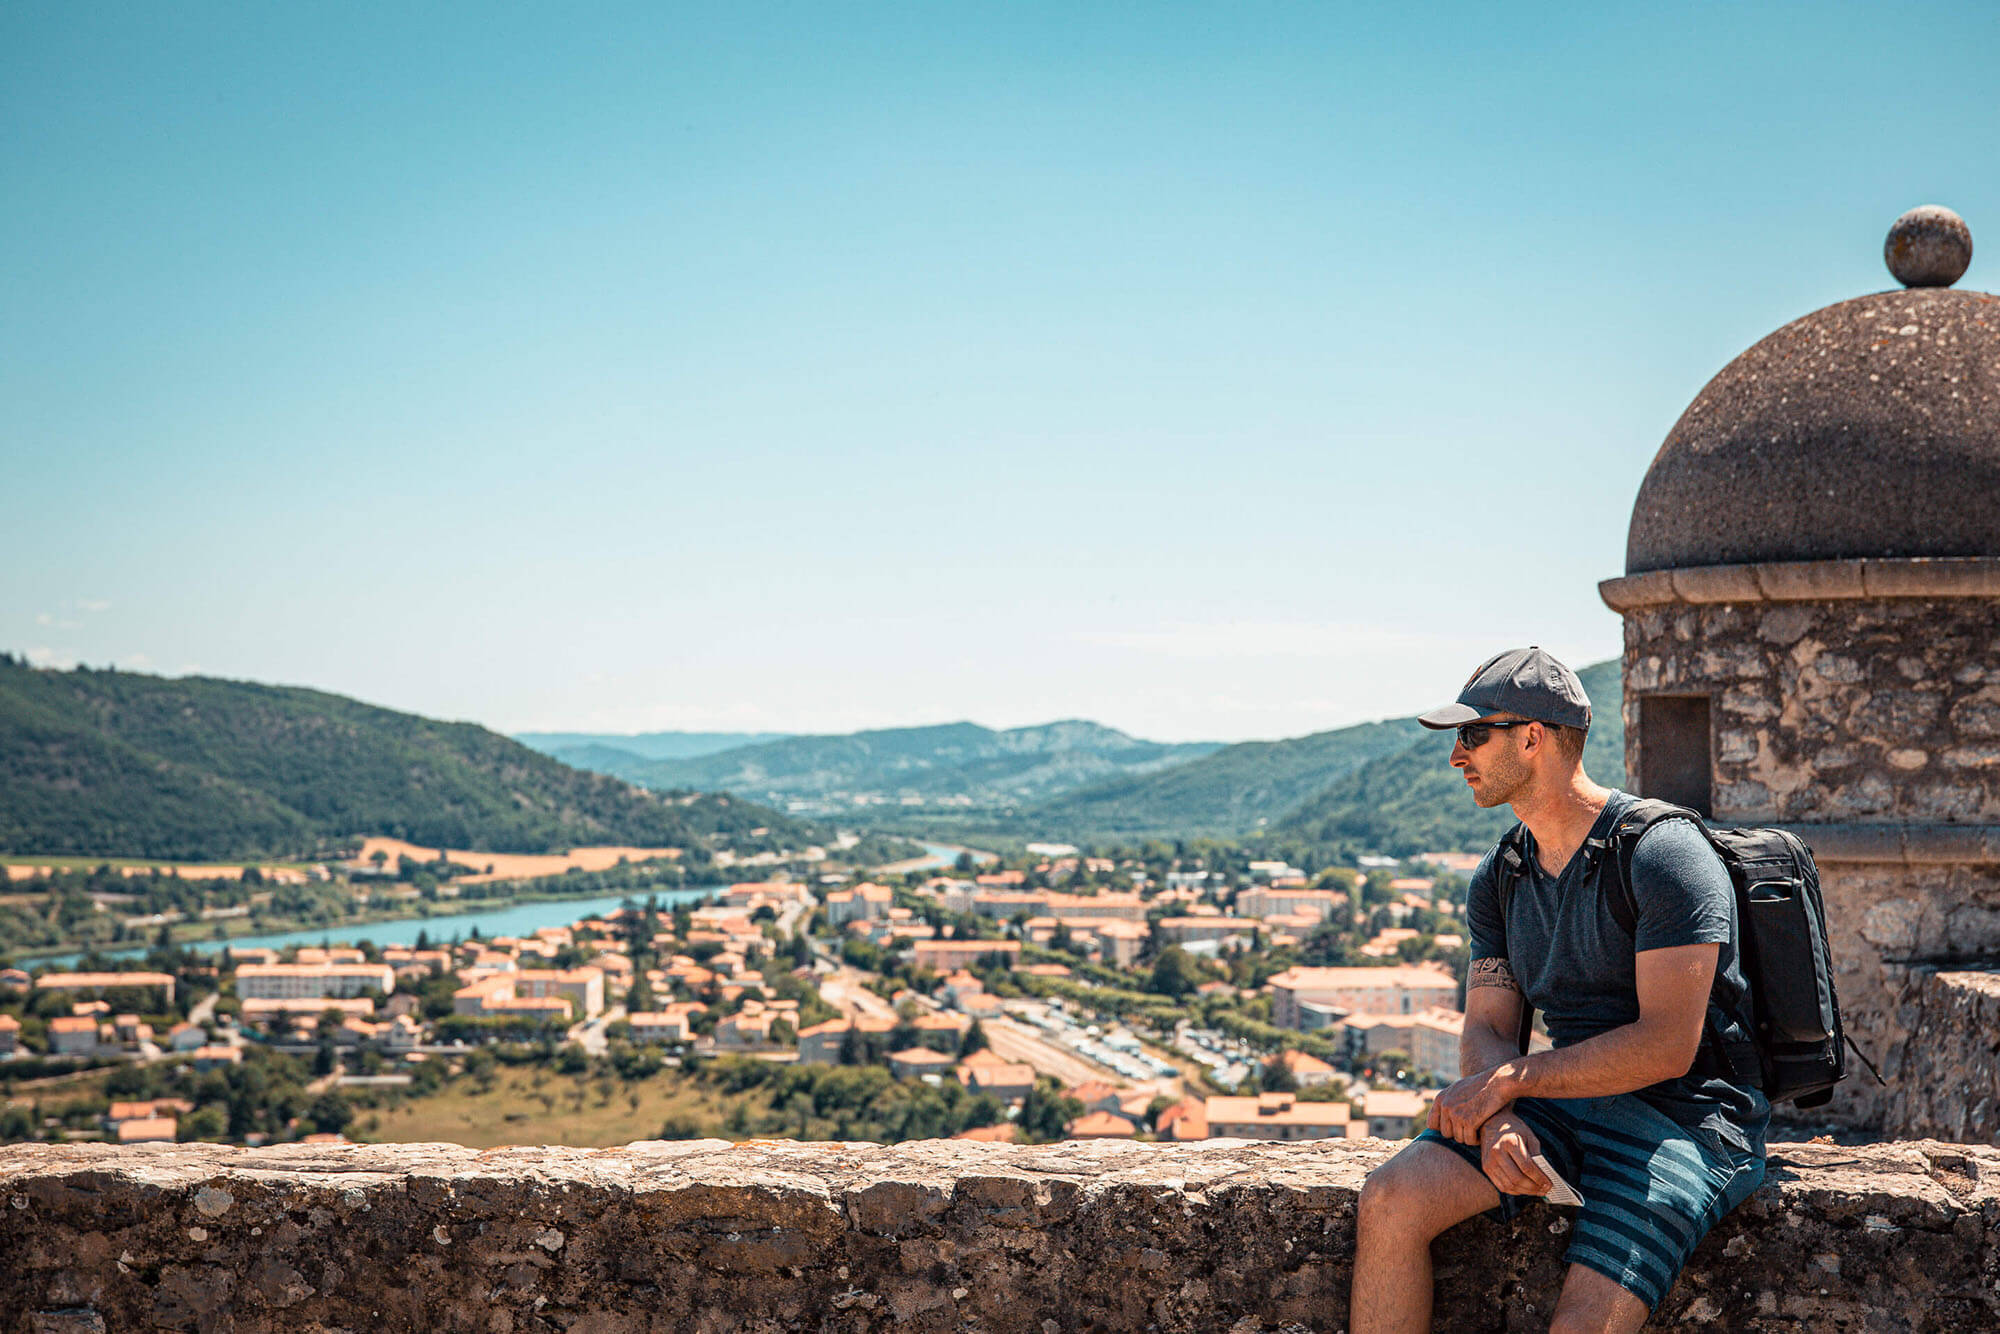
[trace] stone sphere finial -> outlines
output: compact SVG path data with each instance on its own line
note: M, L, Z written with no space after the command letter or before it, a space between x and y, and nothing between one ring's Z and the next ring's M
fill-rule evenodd
M1893 224L1886 238L1884 256L1892 275L1906 287L1948 287L1964 274L1970 263L1973 248L1969 228L1963 219L1951 209L1936 205L1922 205L1903 214Z

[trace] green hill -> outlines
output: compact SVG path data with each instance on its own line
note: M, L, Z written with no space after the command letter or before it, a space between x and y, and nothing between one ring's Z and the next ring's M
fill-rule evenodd
M1347 845L1358 850L1400 855L1429 850L1484 850L1513 822L1507 807L1485 810L1475 806L1461 776L1449 764L1450 734L1428 733L1411 745L1363 764L1274 824L1273 832L1292 835L1310 842ZM1625 783L1620 665L1612 660L1578 672L1593 703L1593 722L1585 753L1585 770L1598 781L1616 787Z
M810 808L832 811L895 805L909 799L990 809L1025 804L1111 776L1146 772L1215 751L1214 743L1152 743L1092 722L1065 721L998 732L969 722L823 736L797 736L686 759L659 762L628 775L651 786L722 790L773 803L799 802Z
M741 849L815 841L810 827L732 797L651 793L605 775L579 771L477 725L430 720L307 689L200 678L169 679L127 672L39 670L0 654L0 849L18 853L226 859L307 855L374 833L422 844L490 851L548 851L589 844L690 846L719 834Z
M1161 771L1104 782L1048 800L1023 814L1022 822L1051 837L1097 840L1150 836L1226 835L1248 833L1282 816L1338 780L1376 759L1408 749L1424 732L1412 718L1364 724L1287 740L1239 743Z

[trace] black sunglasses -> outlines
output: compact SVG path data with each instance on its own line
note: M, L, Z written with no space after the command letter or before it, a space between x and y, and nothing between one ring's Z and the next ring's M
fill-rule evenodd
M1469 751L1477 749L1488 741L1493 731L1529 725L1533 720L1514 720L1472 723L1456 728L1459 744Z

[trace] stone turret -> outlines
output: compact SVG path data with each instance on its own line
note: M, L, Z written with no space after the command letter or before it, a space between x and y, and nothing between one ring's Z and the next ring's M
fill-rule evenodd
M1821 865L1848 1029L1892 1081L1886 1090L1859 1071L1827 1110L1835 1119L1896 1132L2000 1139L2000 1098L1973 1109L1958 1091L1973 1076L1994 1085L1993 1056L1946 1031L1920 1035L1926 1015L1964 1012L1937 992L1939 968L2000 961L2000 297L1950 288L1971 258L1971 234L1954 213L1929 206L1899 218L1884 253L1905 288L1837 303L1780 328L1721 370L1674 425L1642 484L1631 521L1625 575L1601 584L1603 600L1623 616L1627 772L1636 791L1686 803L1725 824L1785 824L1807 840ZM1940 1042L1970 1063L1938 1067Z

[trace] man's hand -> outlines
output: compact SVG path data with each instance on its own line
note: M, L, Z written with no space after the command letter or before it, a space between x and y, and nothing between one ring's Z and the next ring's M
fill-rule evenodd
M1480 1129L1488 1120L1511 1105L1515 1095L1513 1065L1504 1063L1489 1070L1463 1078L1439 1094L1432 1104L1427 1120L1428 1126L1443 1135L1469 1145L1478 1145Z
M1520 1118L1510 1112L1503 1112L1488 1119L1481 1128L1479 1141L1482 1152L1482 1169L1494 1185L1504 1193L1515 1195L1544 1195L1552 1189L1552 1183L1531 1161L1540 1148L1538 1138Z

